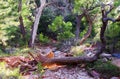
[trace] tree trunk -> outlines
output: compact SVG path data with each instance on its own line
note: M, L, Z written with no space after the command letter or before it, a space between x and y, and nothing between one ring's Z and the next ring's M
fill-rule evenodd
M21 33L24 39L26 33L25 30L23 19L21 14L20 14L19 18L19 22L21 24L19 25ZM19 0L18 11L20 13L21 12L22 8L22 0Z
M79 38L80 31L81 23L81 19L83 18L83 14L79 15L77 15L76 18L77 23L76 28L76 34L75 37L76 35L76 40L80 39Z
M107 26L107 23L103 22L103 26L101 28L100 34L100 38L102 45L102 51L104 51L106 46L106 42L104 34Z
M102 44L102 48L101 51L104 51L106 48L106 40L104 35L106 30L107 25L109 20L113 22L117 22L120 21L120 16L116 19L110 18L107 16L112 10L113 9L113 5L109 5L110 7L108 11L106 11L105 6L106 5L101 5L102 19L102 24L103 24L101 28L100 35L100 39Z
M38 9L38 13L36 14L34 24L32 30L34 30L30 32L33 32L30 34L32 34L30 39L32 39L30 43L31 46L29 47L33 47L34 45L35 40L37 33L37 31L40 19L41 15L43 10L46 5L46 0L40 0L41 4L41 5Z
M45 64L51 64L64 65L72 65L84 63L89 63L94 61L97 60L97 57L91 57L93 58L85 57L81 57L83 56L79 57L71 57L57 58L48 59L44 62L42 63Z
M102 48L101 51L104 51L106 46L106 42L104 34L108 23L108 20L104 20L107 18L107 15L103 7L102 9L102 24L103 24L101 28L100 35L100 39L102 44Z
M90 63L96 61L101 53L100 50L102 49L98 48L94 54L93 56L83 56L73 57L69 57L55 58L50 58L44 55L41 55L39 52L36 58L32 53L29 52L30 55L35 61L40 62L45 66L46 65L50 65L54 64L61 65L72 65L84 63Z
M80 45L83 44L84 41L90 36L92 29L92 27L93 23L89 14L86 10L85 10L84 14L88 22L89 27L88 28L87 32L84 36L80 41Z

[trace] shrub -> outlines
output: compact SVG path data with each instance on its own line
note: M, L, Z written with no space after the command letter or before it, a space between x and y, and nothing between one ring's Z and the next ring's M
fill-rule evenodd
M97 60L99 61L96 61L92 64L88 64L88 66L86 67L91 68L95 70L103 75L112 76L120 76L120 70L117 66L113 65L110 61L104 62L101 60Z
M41 32L39 35L39 41L43 43L49 43L50 41L48 37L43 35Z
M48 26L50 30L51 30L56 33L57 33L57 39L60 40L64 40L62 39L66 40L75 36L71 31L72 29L72 23L70 22L65 22L63 21L63 17L61 16L57 16L51 25Z

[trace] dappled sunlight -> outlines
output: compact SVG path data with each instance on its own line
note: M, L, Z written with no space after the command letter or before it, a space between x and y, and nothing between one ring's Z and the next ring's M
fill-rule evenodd
M7 79L11 76L12 78L12 76L18 78L20 76L19 69L20 68L16 68L12 69L8 68L6 63L4 62L0 62L0 78L3 77L1 78Z
M119 61L120 55L120 0L0 0L0 79L119 79L120 77L120 59Z

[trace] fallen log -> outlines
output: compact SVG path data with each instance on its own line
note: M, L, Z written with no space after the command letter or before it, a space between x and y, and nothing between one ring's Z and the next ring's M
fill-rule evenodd
M97 58L96 56L92 57L85 57L81 56L79 57L68 57L58 58L54 58L48 59L44 62L42 63L45 64L51 64L64 65L71 65L83 63L89 63L94 61L98 59Z
M88 56L84 56L72 57L64 57L58 58L54 57L54 53L52 52L48 53L50 54L44 55L40 53L37 53L37 55L33 55L33 54L29 52L28 54L34 59L30 61L29 61L27 65L21 65L20 68L20 73L24 74L28 74L32 69L33 71L35 67L38 63L42 63L41 64L44 68L44 69L48 68L46 69L51 69L52 70L56 69L60 67L63 67L63 65L75 65L80 64L91 63L97 60L100 54L101 54L101 50L100 49L96 49L98 50L94 52L93 55ZM26 70L28 71L25 71Z
M44 56L40 54L36 57L33 58L36 60L38 61L36 62L40 62L44 65L50 65L54 64L61 65L70 65L77 64L86 63L90 63L96 61L101 53L101 50L99 49L100 50L96 49L98 50L94 53L93 54L92 56L84 56L72 57L68 57L56 58L52 57L54 58L50 58L46 56Z

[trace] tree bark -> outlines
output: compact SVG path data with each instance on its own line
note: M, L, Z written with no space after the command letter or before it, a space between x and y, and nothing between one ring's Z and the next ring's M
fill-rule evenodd
M85 10L84 14L88 22L89 27L88 28L87 32L84 36L80 41L80 45L83 44L84 41L90 36L92 29L92 27L93 23L89 14L86 10Z
M31 35L32 33L31 38L32 39L30 43L31 46L29 47L33 47L34 45L35 40L37 33L37 31L40 19L41 15L43 10L46 5L46 0L40 0L41 4L39 8L38 9L38 13L36 14L34 24L32 30L32 31Z
M20 12L21 12L22 8L22 0L19 0L18 11L20 13L19 18L19 21L20 25L19 25L21 33L24 39L26 33L23 20L22 16Z
M107 25L108 22L103 22L103 24L101 28L100 34L100 38L102 45L102 51L105 50L106 44L105 36L104 35Z
M106 42L104 34L108 23L107 17L108 18L107 16L108 12L107 14L104 8L106 7L102 7L101 9L102 15L102 25L100 33L100 39L102 44L102 48L101 51L104 51L106 46Z
M75 37L76 35L76 40L80 39L79 38L80 30L81 25L81 21L84 15L85 14L80 14L82 15L77 15L76 18L77 23L76 28L76 34Z
M71 57L57 58L48 59L44 62L42 63L45 64L51 64L64 65L72 65L84 63L89 63L94 61L97 60L97 57L91 57L93 58L85 57L81 57L83 56L79 57Z
M96 52L95 52L93 56L90 57L86 56L70 57L66 57L58 58L49 58L46 56L40 55L42 54L37 55L37 57L36 57L30 53L29 53L32 58L33 56L33 58L36 62L40 62L44 65L50 65L54 64L61 65L72 65L84 63L90 63L96 61L101 53L100 49L101 51L101 48L98 48Z
M105 10L105 5L103 5L101 6L102 18L102 25L100 33L100 39L102 44L102 48L101 51L104 51L106 48L106 40L104 35L108 24L108 21L117 22L119 22L120 20L120 15L117 19L109 18L107 15L112 11L113 7L112 5L109 5L110 7L108 11Z

